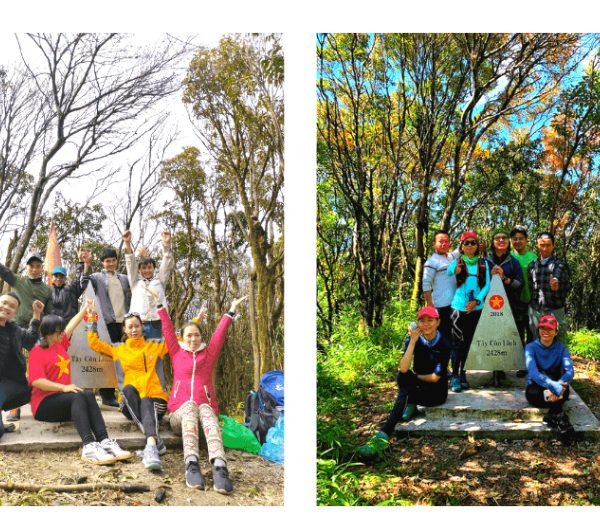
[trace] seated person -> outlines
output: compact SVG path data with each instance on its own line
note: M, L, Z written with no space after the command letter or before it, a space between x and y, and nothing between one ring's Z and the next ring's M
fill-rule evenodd
M416 405L429 406L437 406L442 404L446 401L448 393L447 367L452 345L447 339L442 337L438 329L440 322L439 315L435 307L429 306L421 309L418 313L418 325L412 329L409 325L409 337L406 341L403 355L400 361L398 374L396 378L399 390L394 407L386 422L379 432L364 445L358 448L359 456L368 457L380 454L389 445L389 438L394 431L396 425L400 420L409 421L416 413ZM412 363L414 372L410 369Z
M119 389L120 411L137 425L146 437L146 445L142 454L142 462L144 467L152 471L162 471L162 465L160 456L166 452L166 447L159 435L159 424L167 409L168 396L164 368L164 359L168 352L166 343L156 340L146 340L143 335L142 321L138 314L128 314L124 316L123 331L123 343L109 344L99 339L97 332L97 314L94 310L93 302L89 300L86 318L88 334L88 343L91 349L110 358L115 364Z
M41 314L44 308L43 302L35 299L32 304L32 318L27 330L18 325L13 320L17 314L21 302L16 293L10 292L0 296L0 439L6 431L15 431L14 424L4 426L1 414L2 410L10 410L22 406L30 401L31 394L26 375L26 362L21 349L32 350L37 340Z
M555 340L558 330L558 321L553 315L545 315L540 318L538 325L539 338L525 346L525 355L528 374L528 384L526 390L526 399L532 405L539 408L549 408L549 412L544 417L544 421L557 433L560 440L565 444L569 444L573 437L574 430L567 416L563 410L563 406L569 395L569 383L573 380L574 372L572 361L569 353L565 345Z
M37 421L56 422L73 421L76 429L82 441L82 460L97 465L111 464L118 460L125 460L131 458L133 454L121 448L116 440L109 438L101 412L93 394L78 387L71 382L70 359L68 352L70 345L70 338L86 312L86 306L82 308L67 324L62 317L54 315L45 316L40 323L41 341L32 349L29 361L29 381L32 387L31 410L34 417Z

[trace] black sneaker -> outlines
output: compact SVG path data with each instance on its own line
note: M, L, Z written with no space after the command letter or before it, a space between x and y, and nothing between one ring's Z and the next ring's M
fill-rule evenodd
M557 425L557 421L559 414L555 413L549 412L547 413L543 416L543 420L550 428L555 429Z
M558 436L559 440L565 445L570 445L574 439L574 435L575 431L566 413L562 412L557 416L556 423L556 429Z
M118 408L119 406L118 400L113 396L113 397L108 398L102 397L102 404L106 406Z
M216 466L213 464L212 468L214 485L213 483L213 489L218 492L222 494L230 494L233 490L233 486L229 478L228 470L226 466Z
M198 461L189 461L185 467L185 477L186 485L191 488L198 489L204 489L204 481Z

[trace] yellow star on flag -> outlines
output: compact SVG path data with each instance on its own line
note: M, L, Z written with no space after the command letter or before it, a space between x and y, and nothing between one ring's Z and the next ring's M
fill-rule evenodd
M494 309L500 309L504 304L504 299L499 295L494 295L490 300L490 306Z
M59 373L58 377L60 378L63 374L68 374L70 373L69 368L70 359L69 358L65 358L58 354L57 355L60 360L56 364L57 367L59 367Z

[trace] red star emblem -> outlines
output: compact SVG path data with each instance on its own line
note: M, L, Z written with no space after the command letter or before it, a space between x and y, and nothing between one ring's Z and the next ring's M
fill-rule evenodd
M492 309L497 310L501 309L504 305L505 302L503 297L499 295L493 295L490 299L490 305Z

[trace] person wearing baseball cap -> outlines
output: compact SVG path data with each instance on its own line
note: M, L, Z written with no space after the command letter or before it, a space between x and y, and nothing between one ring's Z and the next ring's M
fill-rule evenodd
M574 379L574 370L572 361L567 347L556 339L559 328L559 323L556 317L548 314L540 317L538 324L539 338L526 345L525 350L525 357L528 374L528 382L525 393L527 401L532 405L538 408L548 408L549 410L543 418L544 422L553 430L564 444L570 444L573 438L574 430L567 415L563 410L563 406L569 395L569 383Z
M484 305L484 301L490 286L490 269L483 257L479 256L479 238L476 232L469 230L461 234L459 250L461 255L448 266L447 276L455 276L457 288L451 304L452 310L451 318L452 322L452 367L451 388L453 392L460 392L469 387L464 367L468 356L471 342Z
M37 252L32 252L26 257L25 276L20 275L12 271L7 267L0 263L0 278L9 284L18 296L21 302L15 320L18 325L23 328L27 328L31 319L33 314L32 305L35 300L41 301L44 305L44 310L41 316L52 313L52 300L50 287L44 282L43 275L43 256Z
M78 313L78 301L81 295L88 285L92 257L90 251L79 251L78 256L79 261L76 270L75 279L71 282L66 284L67 270L62 266L58 266L53 269L51 273L53 310L52 314L60 316L67 323Z
M399 421L409 421L417 412L417 405L428 406L439 406L446 401L448 393L447 368L451 348L448 340L442 337L438 329L440 322L439 314L434 306L426 306L418 311L417 322L409 325L407 338L396 378L399 390L394 406L384 425L368 442L357 449L359 456L369 458L379 455L389 446L389 439Z

